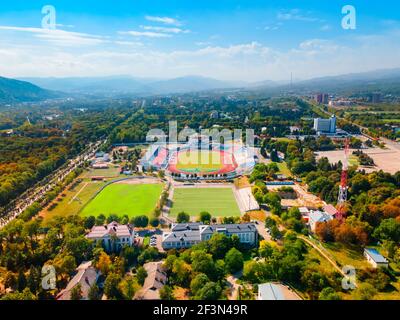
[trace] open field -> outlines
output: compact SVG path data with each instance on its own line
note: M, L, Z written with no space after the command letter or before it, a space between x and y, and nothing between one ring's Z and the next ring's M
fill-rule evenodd
M198 216L200 212L205 211L209 212L214 217L235 216L239 216L241 214L234 196L232 188L188 188L185 187L181 188L175 188L174 192L173 205L170 214L174 216L183 211L186 212L192 216Z
M237 166L233 158L232 154L220 151L206 151L202 150L200 151L189 150L183 151L177 153L175 159L170 163L169 170L175 172L186 174L209 174L226 173L234 170Z
M139 215L148 215L153 211L162 192L163 187L162 184L140 184L116 183L108 186L103 190L91 201L84 208L81 213L84 216L97 216L101 214L107 215L116 214L121 216L127 214L130 218Z
M288 177L292 176L292 174L288 167L286 162L278 162L276 163L279 169L279 173L287 176Z
M120 176L119 171L120 173L120 170L118 166L114 167L111 164L109 169L91 169L85 173L83 174L83 178L89 178L89 179L96 176L101 176L105 178L115 178Z
M60 196L52 202L57 205L51 210L48 208L44 209L40 214L46 222L55 216L63 216L76 215L93 196L97 192L107 183L103 182L91 182L86 180L81 182L72 189L68 189L61 193L65 196Z
M373 159L377 167L371 168L365 168L361 166L359 169L366 169L367 172L382 170L389 173L393 174L400 170L400 161L396 160L400 158L400 150L390 145L387 145L387 149L372 148L363 150L362 151ZM337 163L340 161L344 162L344 154L343 150L334 150L336 151L317 152L317 160L323 157L327 157L331 163ZM350 157L350 164L357 164L353 157ZM350 154L355 150L351 149Z

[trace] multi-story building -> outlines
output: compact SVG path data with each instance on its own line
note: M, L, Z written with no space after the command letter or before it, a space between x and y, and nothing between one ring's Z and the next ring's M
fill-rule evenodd
M328 104L329 102L329 95L325 93L320 93L314 96L315 103L316 101L319 104Z
M130 226L126 225L122 225L116 222L111 222L110 224L102 226L94 226L90 232L86 236L86 238L92 240L96 243L100 240L105 250L111 252L120 250L124 246L132 246L134 243L134 231Z
M324 119L318 118L314 119L314 130L319 134L332 134L336 133L337 129L336 128L336 117L333 115L332 117L328 119Z
M234 235L238 236L241 243L253 246L257 243L258 233L254 223L236 224L224 224L206 225L199 223L190 223L186 224L173 224L170 232L163 232L162 246L165 250L174 249L189 248L198 243L211 239L212 236L217 233L221 233L230 237Z

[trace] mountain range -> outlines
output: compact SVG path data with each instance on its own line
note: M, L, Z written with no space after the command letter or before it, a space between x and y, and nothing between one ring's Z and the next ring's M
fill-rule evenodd
M307 80L291 82L287 81L277 82L268 80L252 83L241 81L225 81L199 76L188 76L169 79L138 78L129 76L95 77L55 78L22 78L18 80L0 77L0 102L14 102L37 101L54 98L77 95L108 96L136 95L141 96L172 94L229 89L240 89L252 91L263 91L267 93L291 92L300 93L324 92L333 93L345 93L353 91L361 92L371 90L400 94L400 69L389 69L343 75L324 77Z
M60 95L57 92L44 89L29 82L6 78L0 76L0 102L7 103L15 102L38 101L54 98L58 97Z

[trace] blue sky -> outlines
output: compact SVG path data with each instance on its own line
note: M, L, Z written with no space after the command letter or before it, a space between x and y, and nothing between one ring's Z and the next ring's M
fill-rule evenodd
M200 1L182 0L120 0L116 1L72 0L25 1L21 0L2 0L0 17L0 75L12 77L35 76L100 76L126 74L139 77L168 78L194 74L228 80L260 81L265 80L284 80L289 78L291 72L298 79L386 68L400 67L400 5L399 1L353 0L346 1L334 0L204 0ZM55 6L57 17L57 30L45 30L41 28L42 16L41 10L44 5ZM343 5L355 6L357 21L357 30L344 30L341 25Z

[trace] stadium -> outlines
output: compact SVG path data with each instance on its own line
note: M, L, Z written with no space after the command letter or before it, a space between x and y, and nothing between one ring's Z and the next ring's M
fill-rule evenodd
M242 141L237 140L224 144L211 142L208 136L194 135L189 138L188 143L168 145L156 144L151 145L146 154L141 161L144 170L164 170L166 174L177 180L222 180L231 179L251 172L257 162L257 158L253 153L250 148L244 145Z

